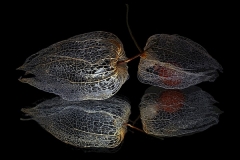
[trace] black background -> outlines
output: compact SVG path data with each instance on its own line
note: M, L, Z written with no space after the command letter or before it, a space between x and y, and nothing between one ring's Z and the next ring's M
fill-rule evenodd
M203 132L189 136L160 140L131 129L126 135L121 149L115 154L103 154L109 156L116 157L116 154L123 155L126 158L132 154L136 156L145 154L149 155L156 154L160 158L183 157L187 158L206 157L210 156L220 157L224 155L232 156L232 144L236 143L237 139L231 139L236 131L236 127L230 127L231 120L228 118L233 106L229 102L232 98L230 88L235 85L231 78L229 63L229 57L235 53L231 50L235 43L232 38L234 23L235 10L233 9L234 5L220 4L197 3L179 4L162 4L161 2L154 4L147 1L143 4L127 2L130 8L129 13L129 23L133 33L139 45L143 48L148 38L154 34L177 34L189 38L203 46L209 53L213 57L223 66L224 72L217 78L215 82L204 82L197 85L210 94L220 103L216 105L224 112L220 117L220 123ZM80 150L65 144L55 138L44 130L35 121L20 121L21 114L20 109L30 105L37 100L53 95L37 89L27 84L24 84L16 80L24 73L14 70L23 64L26 58L40 50L52 44L76 35L93 31L105 31L114 33L122 41L127 57L131 57L139 53L130 36L126 26L126 8L125 3L111 2L113 3L98 3L94 1L89 3L67 4L63 3L59 4L26 3L12 4L8 11L14 13L7 20L7 29L11 30L7 40L10 45L8 48L13 54L8 54L12 60L11 66L13 78L9 81L13 82L13 92L7 92L8 98L12 97L12 93L15 97L9 101L12 108L15 112L13 119L17 120L17 129L10 127L14 132L14 136L5 148L7 150L22 152L17 156L26 158L28 153L35 153L35 156L40 155L46 156L50 154L56 157L60 157L65 154L70 157L83 158L87 158L95 154L93 153L87 154ZM137 78L137 67L140 59L136 59L128 64L129 69L130 78L122 87L118 93L128 97L131 103L132 109L132 114L130 120L135 118L139 115L138 106L145 90L151 85L141 84ZM229 40L233 42L229 46ZM141 127L140 123L137 124Z

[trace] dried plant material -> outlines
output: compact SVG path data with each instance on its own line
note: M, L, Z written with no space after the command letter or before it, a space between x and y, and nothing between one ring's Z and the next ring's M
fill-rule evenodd
M159 137L165 137L180 136L184 135L191 134L203 131L214 125L218 124L219 120L219 116L222 112L213 104L216 102L212 96L198 87L193 86L186 89L180 90L169 90L157 87L150 87L146 92L142 98L141 102L139 106L141 119L143 126L143 130L148 134Z
M25 77L21 77L19 80L24 83L27 83L41 90L59 95L61 97L66 100L72 101L83 100L101 100L106 99L114 95L121 87L129 77L126 64L119 64L116 62L126 59L125 53L121 41L114 34L101 31L97 31L81 34L54 44L34 54L28 58L22 66L17 69L26 71ZM28 75L32 75L31 77L27 77Z
M108 99L99 101L98 100L72 101L68 101L64 100L59 97L44 101L33 108L23 108L22 111L33 120L39 123L44 129L50 133L55 137L65 143L72 145L76 147L85 148L92 148L96 147L107 148L113 148L118 146L123 140L125 134L127 130L127 124L130 113L130 104L122 98L115 96Z
M140 61L138 69L138 77L141 82L144 83L168 89L183 89L196 84L200 83L204 81L209 81L213 82L219 75L217 70L222 72L222 68L220 64L213 58L212 58L204 48L195 42L187 38L177 35L157 34L150 37L147 42L142 55Z

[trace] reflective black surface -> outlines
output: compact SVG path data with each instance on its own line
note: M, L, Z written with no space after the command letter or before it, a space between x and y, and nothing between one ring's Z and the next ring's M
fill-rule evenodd
M179 7L166 6L159 4L134 4L129 3L129 24L137 41L142 48L144 47L148 37L154 34L160 33L171 34L178 34L189 38L203 46L209 53L214 58L223 66L223 73L217 78L215 82L204 82L197 85L203 90L209 93L219 102L216 106L224 112L219 119L219 123L202 132L187 136L181 137L166 138L163 140L153 137L130 128L125 136L124 142L118 150L112 154L105 154L114 158L117 154L122 155L126 158L131 154L135 155L148 154L156 154L161 158L167 156L167 158L173 157L186 157L193 158L189 153L195 155L195 159L198 155L205 157L208 155L219 156L226 153L225 148L231 145L229 141L225 138L229 137L229 127L227 121L228 100L224 91L228 89L224 82L228 79L225 69L227 65L225 58L227 50L223 47L225 43L222 39L222 34L215 28L219 28L226 19L222 10L214 6L208 6L206 3L203 8L197 8L196 5ZM132 40L127 29L125 16L126 8L124 3L97 4L91 3L89 4L81 4L70 6L62 6L61 8L42 3L42 7L32 4L31 7L23 7L24 12L20 12L16 16L20 23L14 23L18 26L15 31L17 34L17 49L14 54L15 60L13 67L16 68L23 64L26 58L39 50L59 41L66 39L75 35L93 31L101 30L111 32L115 34L122 41L127 57L131 57L139 53ZM58 157L71 152L68 157L75 157L83 159L82 155L87 154L90 158L94 153L89 154L85 151L68 145L58 140L39 126L35 121L20 121L19 119L18 123L16 148L23 153L30 152L35 152L41 154L49 153ZM138 106L145 91L150 85L140 83L137 78L137 73L139 58L128 63L130 77L117 94L126 96L132 105L130 119L133 120L138 117L139 113ZM22 75L22 71L14 71L14 90L15 94L14 107L18 114L17 120L22 116L20 109L30 105L34 102L42 98L52 97L53 95L39 90L27 84L24 84L16 80ZM142 127L139 120L135 125L140 128ZM212 150L216 148L216 152Z

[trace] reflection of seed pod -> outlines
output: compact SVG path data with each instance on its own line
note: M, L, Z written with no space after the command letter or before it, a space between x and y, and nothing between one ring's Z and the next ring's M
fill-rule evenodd
M127 63L118 64L117 62L126 59L125 53L121 41L114 34L97 30L96 32L85 33L54 44L44 49L29 57L22 66L17 69L26 71L26 75L19 79L21 82L29 84L41 90L61 96L63 99L71 101L82 100L100 100L108 98L114 95L118 91L128 78ZM32 75L32 77L25 77L28 75Z
M218 70L222 72L222 67L216 60L212 58L204 48L195 42L187 38L177 35L157 34L150 37L149 38L144 49L144 56L141 56L140 61L138 68L138 77L140 82L169 89L183 89L196 84L200 83L204 81L214 81L218 76Z
M121 98L115 96L106 100L96 101L84 100L86 101L66 101L62 99L57 97L43 102L39 104L33 108L24 108L21 110L25 113L38 123L46 130L58 139L68 144L81 148L92 147L113 148L118 146L123 140L127 129L125 124L127 124L130 113L130 104Z
M71 145L67 146L72 150L85 152L83 153L115 153L119 151L121 149L124 142L122 140L121 144L120 144L117 146L113 148L99 147L93 147L83 148L75 147Z
M159 108L167 112L171 112L170 113L178 111L179 109L183 107L185 97L184 96L184 92L183 94L181 90L167 90L163 91L160 95L159 100Z
M155 87L151 87L147 90L142 98L140 105L139 104L141 118L143 126L143 130L148 134L160 137L168 137L185 135L200 132L205 130L212 126L217 124L219 120L218 119L221 112L217 107L212 104L216 103L213 97L198 87L193 86L182 90L166 90L161 88Z

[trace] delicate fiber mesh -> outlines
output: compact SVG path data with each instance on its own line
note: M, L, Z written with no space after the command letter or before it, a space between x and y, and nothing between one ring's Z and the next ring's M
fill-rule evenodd
M168 89L182 89L200 83L204 81L214 81L219 75L217 71L218 70L222 72L222 67L216 60L212 58L204 48L195 42L187 38L177 35L157 34L150 37L147 41L146 45L144 49L145 55L141 57L140 62L138 68L138 79L143 83L161 87Z
M64 100L59 97L44 101L33 108L24 108L21 110L25 113L38 123L46 130L58 139L66 143L74 146L83 148L90 147L98 147L113 148L118 146L122 141L126 132L126 124L128 120L130 113L130 104L121 98L114 96L106 100L96 101L87 100L83 101L68 101Z
M168 90L156 87L152 87L146 92L142 98L139 106L143 129L147 134L149 134L160 137L167 137L178 136L200 132L205 130L219 122L219 116L221 112L214 104L216 102L213 97L204 91L197 87L193 86L186 89L180 90Z
M41 90L61 96L63 99L71 101L92 99L95 100L100 100L108 98L114 95L118 91L128 78L127 63L117 64L118 61L125 60L126 58L122 43L116 36L111 33L100 31L85 33L54 44L40 51L26 59L25 63L17 69L26 71L26 75L31 74L35 76L28 78L20 78L21 82L29 84Z

